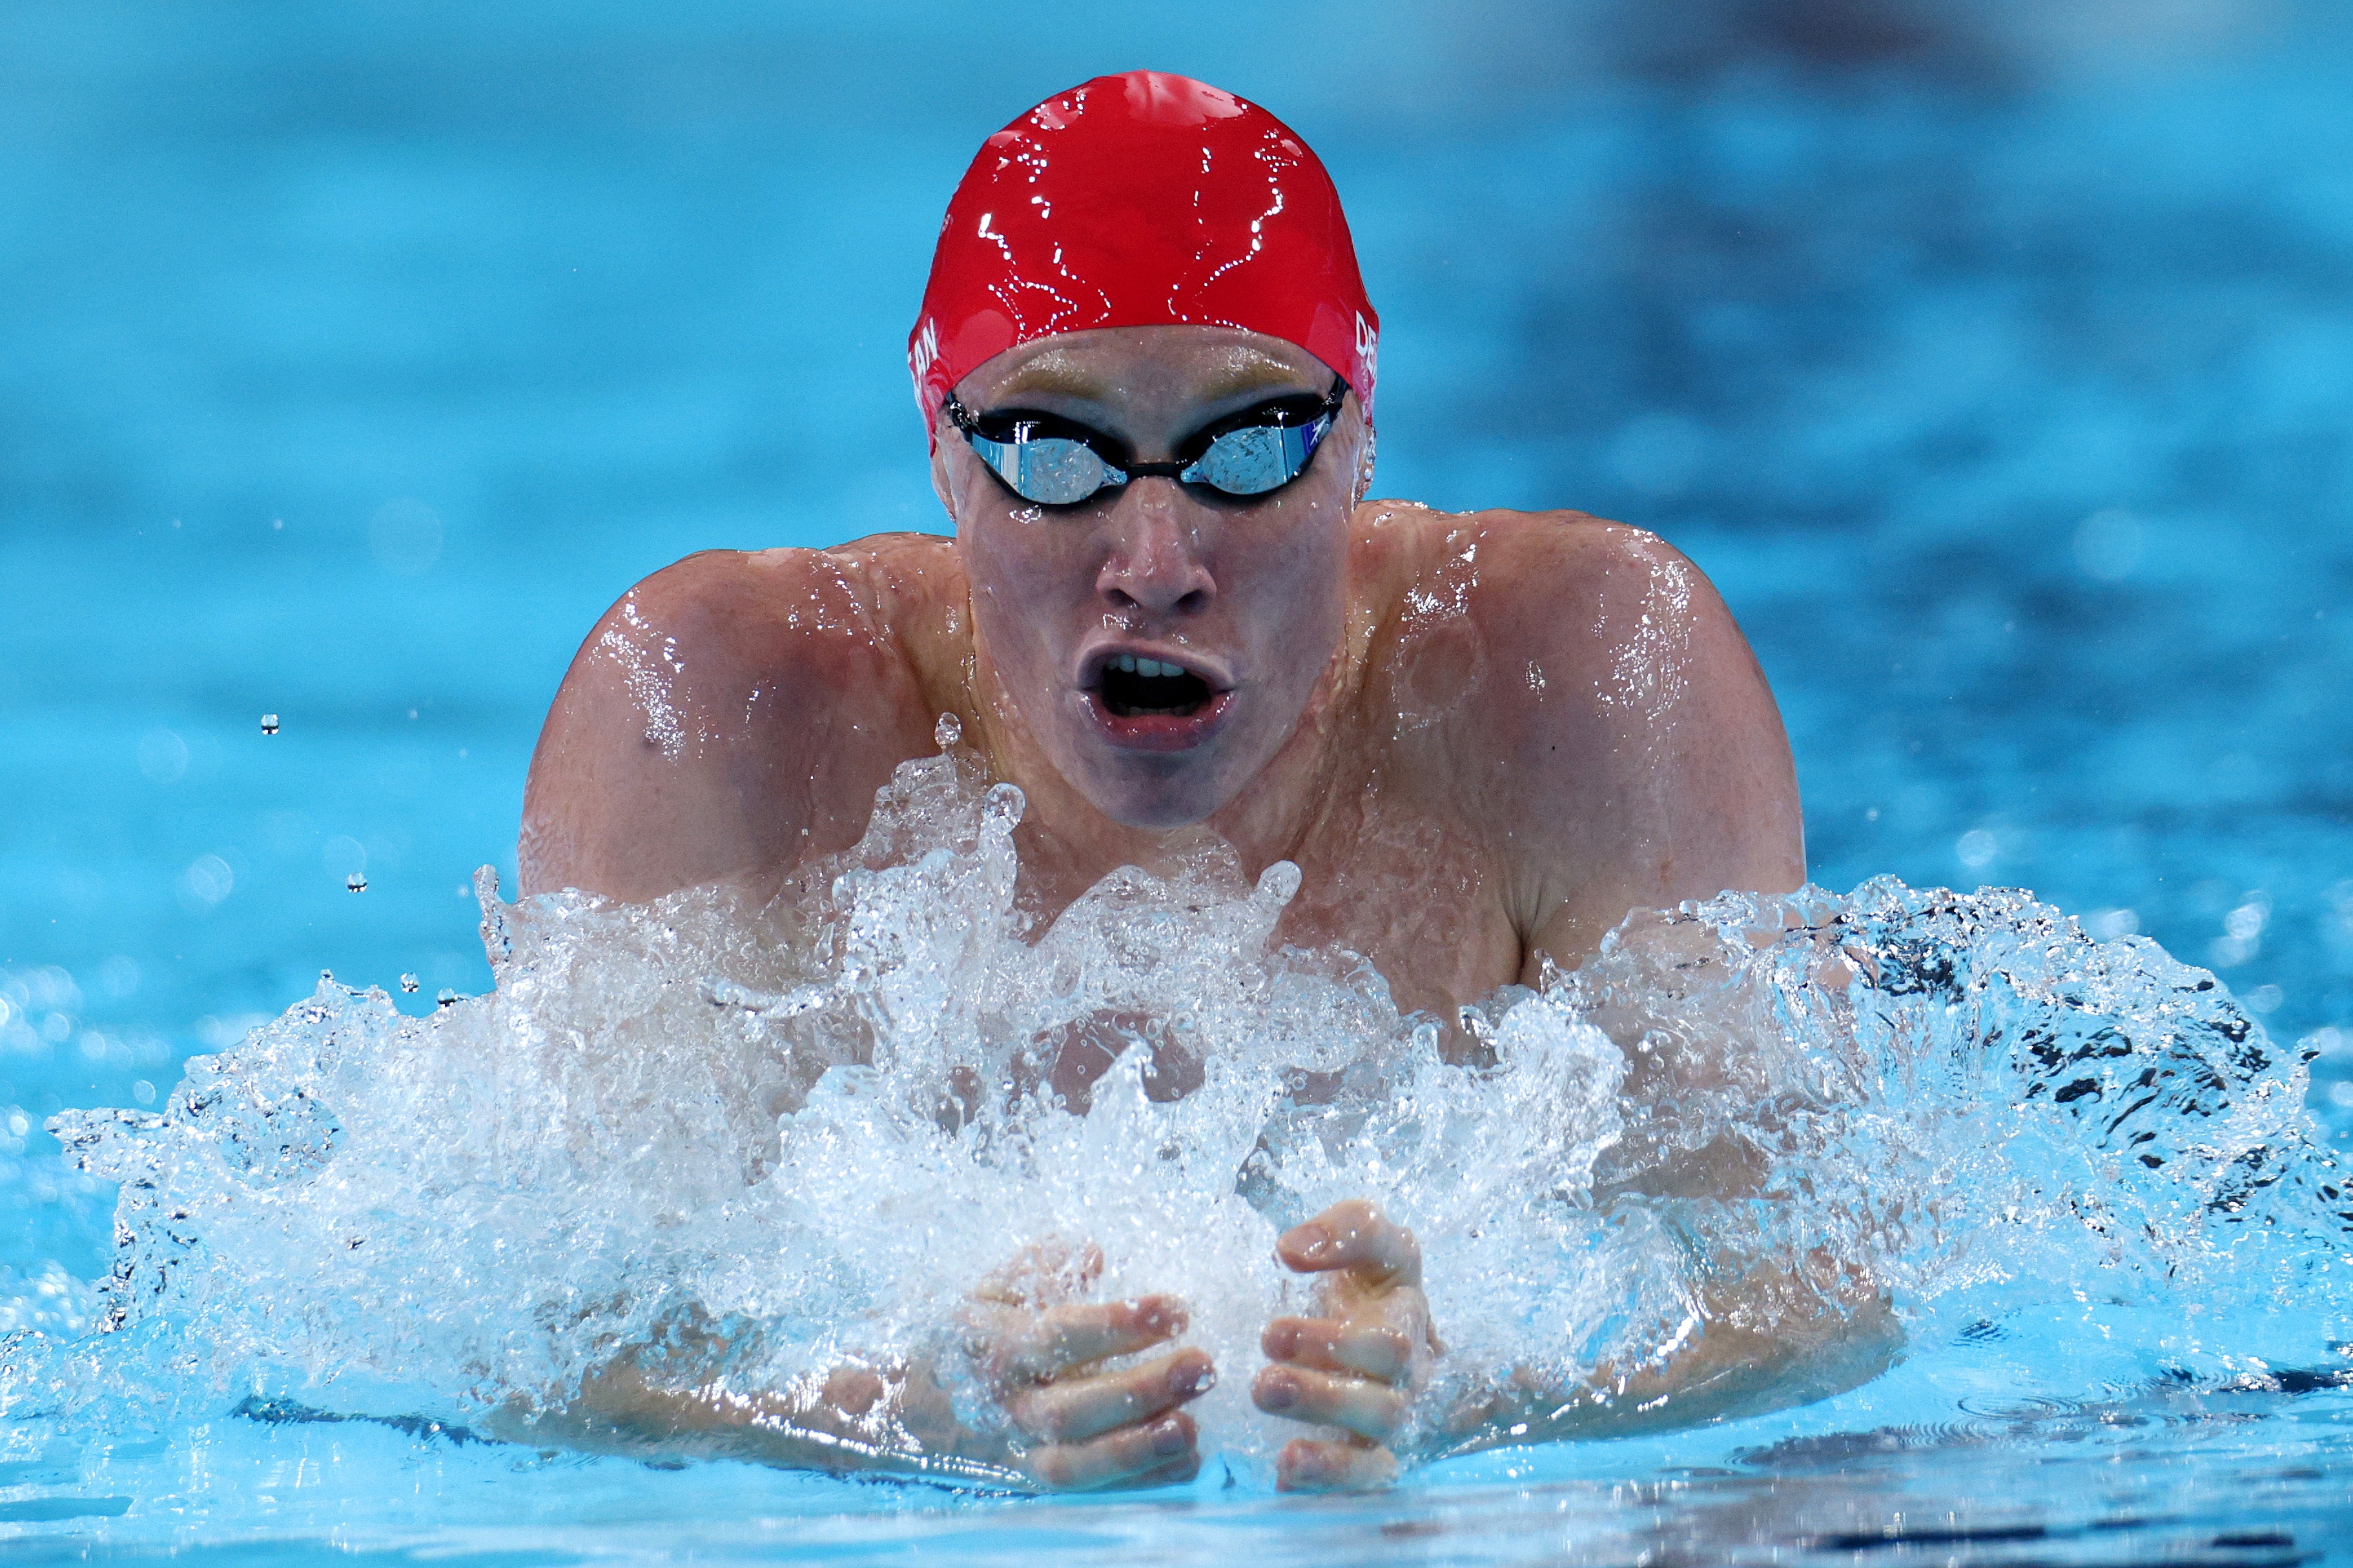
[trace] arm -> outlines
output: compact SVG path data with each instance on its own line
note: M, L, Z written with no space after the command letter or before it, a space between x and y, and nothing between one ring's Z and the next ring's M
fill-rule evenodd
M857 842L878 789L899 762L928 752L934 718L908 660L875 611L871 554L778 549L755 554L707 551L641 582L603 617L575 657L544 724L527 782L519 861L525 893L571 887L632 901L723 879L771 879Z
M1429 685L1463 689L1467 698L1444 746L1446 793L1482 823L1523 944L1525 983L1536 983L1546 955L1574 965L1634 908L1664 908L1732 889L1786 892L1804 881L1802 827L1790 752L1769 689L1727 610L1695 566L1651 535L1577 514L1480 513L1444 535L1438 572L1455 574L1476 639L1468 646L1439 637L1402 656L1461 671ZM1281 1240L1285 1266L1324 1277L1323 1316L1270 1323L1261 1345L1271 1363L1253 1387L1261 1409L1340 1432L1294 1440L1282 1451L1278 1481L1287 1489L1377 1486L1404 1460L1568 1436L1604 1436L1798 1404L1862 1382L1883 1368L1895 1339L1879 1296L1831 1259L1756 1260L1699 1281L1702 1331L1669 1352L1631 1366L1603 1366L1568 1384L1533 1369L1504 1369L1440 1404L1429 1391L1445 1359L1430 1321L1415 1238L1366 1201L1338 1205ZM1423 593L1442 603L1454 585L1441 581Z
M1189 1326L1183 1303L1165 1294L1103 1303L1069 1299L1092 1286L1103 1265L1097 1250L1036 1247L975 1289L961 1326L973 1373L1003 1421L986 1431L961 1421L939 1369L919 1359L857 1360L777 1388L737 1388L707 1369L726 1357L727 1345L693 1333L671 1334L664 1351L628 1351L598 1371L564 1408L529 1417L509 1411L497 1423L499 1435L519 1441L559 1440L583 1448L715 1457L835 1472L892 1471L1051 1490L1084 1490L1181 1483L1198 1472L1198 1424L1181 1407L1215 1385L1214 1365L1199 1349L1176 1350L1112 1371L1100 1363L1169 1342Z
M1499 850L1532 984L1546 954L1573 967L1633 908L1668 908L1729 889L1781 892L1799 887L1805 877L1802 823L1793 763L1774 699L1753 654L1713 586L1688 559L1647 532L1573 514L1512 514L1483 531L1480 592L1472 608L1505 668L1482 694L1483 750L1496 763L1488 822L1508 834Z
M1322 1277L1320 1316L1274 1319L1261 1336L1269 1364L1253 1381L1253 1401L1267 1413L1331 1431L1292 1440L1278 1456L1277 1484L1283 1490L1365 1489L1392 1481L1401 1462L1566 1438L1618 1436L1790 1407L1856 1386L1886 1369L1901 1339L1883 1297L1854 1271L1817 1252L1799 1265L1763 1259L1735 1276L1705 1279L1699 1309L1706 1327L1670 1351L1631 1366L1602 1366L1569 1383L1531 1369L1505 1369L1440 1401L1431 1389L1446 1353L1431 1322L1416 1237L1361 1198L1337 1205L1279 1238L1277 1255L1288 1268Z

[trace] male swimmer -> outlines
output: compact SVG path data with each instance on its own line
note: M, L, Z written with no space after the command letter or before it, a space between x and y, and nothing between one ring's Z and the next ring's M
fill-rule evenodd
M1025 901L1050 916L1116 867L1152 864L1206 832L1230 843L1249 876L1287 859L1304 875L1279 938L1365 954L1388 980L1398 1006L1437 1014L1587 955L1630 910L1804 880L1793 763L1770 691L1729 613L1696 567L1652 535L1573 511L1441 513L1408 502L1369 501L1377 331L1335 189L1303 140L1261 108L1187 78L1142 71L1098 79L1043 102L986 142L950 202L909 353L937 491L955 534L880 534L832 549L701 552L638 584L592 632L554 702L531 768L520 857L525 891L575 888L634 901L724 879L760 891L856 843L895 765L932 752L941 714L1029 802L1017 836ZM828 1463L822 1436L882 1407L934 1451L989 1456L1054 1489L1159 1484L1197 1471L1198 1430L1183 1408L1219 1372L1194 1348L1107 1371L1103 1365L1184 1333L1178 1298L1050 1304L1018 1287L1020 1269L974 1286L976 1352L1019 1440L964 1432L929 1373L843 1373L817 1399L665 1388L621 1365L586 1393L577 1415L786 1462ZM1396 1473L1399 1434L1440 1430L1449 1449L1541 1437L1561 1391L1530 1391L1528 1409L1418 1411L1439 1348L1412 1235L1366 1200L1340 1205L1280 1238L1283 1263L1324 1279L1322 1315L1268 1322L1254 1402L1310 1429L1279 1456L1284 1488L1376 1485ZM1103 1064L1101 1051L1054 1069L1074 1094ZM1765 1347L1715 1357L1709 1377Z

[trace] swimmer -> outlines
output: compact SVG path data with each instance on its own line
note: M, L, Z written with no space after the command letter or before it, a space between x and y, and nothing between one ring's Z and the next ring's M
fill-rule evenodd
M554 702L530 773L519 861L525 892L576 888L630 901L724 880L761 896L857 842L894 766L935 751L934 722L952 714L994 777L1021 786L1020 900L1048 919L1121 865L1153 866L1214 835L1252 875L1287 859L1303 873L1277 939L1365 955L1401 1007L1451 1020L1460 1005L1581 961L1627 913L1735 889L1787 892L1805 879L1799 807L1790 752L1767 684L1725 607L1697 567L1651 534L1573 511L1444 513L1405 501L1370 500L1378 331L1335 189L1305 142L1262 109L1187 78L1142 71L1098 79L1043 102L985 142L950 202L909 352L935 488L955 535L880 534L830 549L700 552L632 588L590 634ZM972 1289L971 1343L1017 1436L1006 1443L965 1429L929 1369L849 1368L813 1389L747 1394L674 1385L638 1360L617 1361L573 1411L583 1432L699 1437L717 1452L840 1468L886 1418L934 1453L1005 1465L1047 1489L1151 1484L1188 1479L1199 1466L1198 1429L1184 1409L1221 1371L1191 1348L1107 1371L1103 1364L1181 1338L1186 1309L1175 1293L1095 1303L1084 1251L1020 1259ZM1402 1433L1451 1450L1577 1430L1576 1394L1529 1390L1549 1427L1520 1409L1419 1410L1444 1326L1430 1324L1413 1236L1368 1200L1343 1204L1282 1237L1281 1260L1325 1282L1320 1312L1268 1323L1251 1394L1259 1408L1311 1428L1279 1456L1285 1489L1376 1486L1397 1473ZM1779 1352L1725 1340L1715 1356L1619 1377L1621 1391L1738 1378ZM1051 1067L1052 1087L1078 1104L1111 1052L1075 1040ZM1548 397L1535 385L1514 400L1539 418Z

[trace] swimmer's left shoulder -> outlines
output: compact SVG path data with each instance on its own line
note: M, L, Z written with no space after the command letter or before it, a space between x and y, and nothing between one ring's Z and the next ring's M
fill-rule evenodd
M1619 618L1611 612L1631 606L1637 626L1641 616L1705 618L1724 612L1700 568L1665 541L1644 530L1577 510L1487 510L1456 514L1401 501L1373 501L1359 507L1357 522L1360 548L1381 562L1401 601L1416 595L1459 605L1489 632L1504 631L1523 617L1557 625L1565 611L1582 608L1595 613L1582 618L1588 628L1605 628Z
M1580 730L1580 753L1607 732L1639 741L1677 716L1752 710L1771 716L1772 701L1754 656L1720 595L1698 566L1667 542L1646 531L1582 512L1499 510L1427 516L1410 602L1458 607L1462 622L1474 630L1491 674L1509 670L1514 679L1482 680L1465 699L1474 724L1532 732L1565 724ZM1767 727L1778 735L1778 714Z
M1557 595L1571 590L1605 595L1641 589L1662 578L1700 578L1698 568L1664 539L1637 527L1575 510L1534 511L1497 509L1457 515L1450 531L1449 544L1477 551L1478 585L1491 595L1544 597L1557 606Z

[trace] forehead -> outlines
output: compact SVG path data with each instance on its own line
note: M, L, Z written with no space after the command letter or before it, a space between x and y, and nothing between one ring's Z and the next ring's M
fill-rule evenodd
M999 354L974 371L958 392L968 400L1040 396L1095 401L1193 402L1258 394L1324 389L1334 374L1303 349L1280 339L1239 329L1186 325L1089 330L1049 337Z

